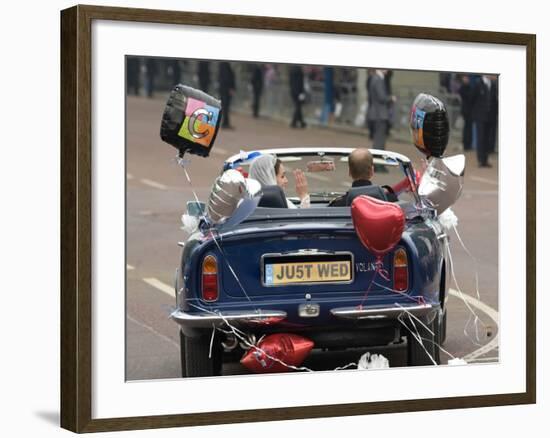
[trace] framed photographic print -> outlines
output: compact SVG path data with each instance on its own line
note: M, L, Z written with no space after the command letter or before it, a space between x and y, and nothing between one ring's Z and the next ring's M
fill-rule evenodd
M536 378L535 287L535 35L244 16L84 6L76 6L61 12L62 223L61 354L61 427L77 432L154 428L534 403Z

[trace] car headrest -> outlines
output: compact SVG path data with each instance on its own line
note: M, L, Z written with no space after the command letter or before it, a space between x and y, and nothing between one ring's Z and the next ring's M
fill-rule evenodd
M280 186L276 185L271 186L264 186L262 189L262 196L257 207L276 208L286 208L288 207L286 198L284 192Z
M357 196L366 195L380 200L387 201L387 198L384 191L381 186L375 185L369 185L365 186L353 187L349 189L346 199L346 206L351 206L352 202Z

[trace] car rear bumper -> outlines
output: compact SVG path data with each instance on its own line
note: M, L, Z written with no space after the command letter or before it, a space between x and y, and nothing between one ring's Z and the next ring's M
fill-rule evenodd
M260 309L252 310L202 311L190 313L178 309L172 313L171 318L180 325L183 331L197 329L209 329L229 323L239 326L259 326L276 325L287 318L287 313L282 310L268 310ZM390 305L362 307L358 306L339 307L330 309L330 315L340 320L372 320L395 319L402 313L408 313L420 317L433 313L436 309L432 304L422 303L395 304Z
M332 309L331 314L337 318L351 320L396 318L403 313L408 313L418 317L427 315L435 310L431 304L425 303L420 304L412 304L406 305L394 304L389 306L367 307L356 306L352 307L343 307Z
M233 311L226 311L189 313L179 310L172 313L171 318L184 328L209 328L221 326L227 322L232 324L241 325L264 325L275 324L287 318L287 313L280 310L256 310L252 311L248 310L241 311L237 310Z

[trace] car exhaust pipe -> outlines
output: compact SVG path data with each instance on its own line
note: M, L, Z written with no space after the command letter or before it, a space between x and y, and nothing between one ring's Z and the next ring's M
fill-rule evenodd
M223 342L221 342L222 347L223 347L225 352L230 352L234 350L239 344L239 342L237 338L232 334L228 334Z

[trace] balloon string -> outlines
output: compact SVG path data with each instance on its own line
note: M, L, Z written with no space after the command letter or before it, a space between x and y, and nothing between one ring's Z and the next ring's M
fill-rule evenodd
M228 267L232 275L235 279L242 291L245 296L248 300L250 302L252 302L252 300L247 293L244 287L240 281L236 273L233 268L220 244L218 242L217 237L213 236L213 232L211 230L211 234L213 237L214 242L215 242L221 254L224 261Z
M470 313L469 318L465 325L463 333L473 344L477 346L481 346L483 344L480 344L481 340L479 334L479 322L487 331L487 327L472 308L468 302L464 297L465 294L462 291L458 283L455 273L452 255L449 242L446 239L446 247L449 258L451 275L458 292L460 298L464 303ZM468 330L473 317L474 319L475 340L469 335Z
M433 335L433 331L426 326L422 321L410 312L405 308L399 305L399 303L394 303L398 306L402 308L403 312L397 318L400 323L405 326L406 330L410 330L410 328L403 320L403 315L407 316L414 330L414 333L410 332L413 336L422 346L426 353L430 358L434 365L438 365L437 364L434 359L427 351L423 343L425 341L431 343L440 349L443 353L447 355L452 359L457 359L453 354L446 350L439 344L432 340L422 337L419 332L414 321L415 320Z
M360 309L364 308L363 307L363 304L367 298L368 296L377 274L379 273L379 271L378 267L377 267L372 277L368 287L358 307Z
M405 313L409 316L409 320L414 330L414 332L409 330L411 329L409 327L408 329L409 331L415 339L421 346L434 365L438 365L434 358L432 356L428 351L423 342L419 332L414 321L411 317L409 313ZM405 323L401 320L401 314L398 318L399 321L407 327ZM433 336L433 332L430 331Z
M258 340L256 344L251 343L246 337L245 333L232 325L219 311L215 312L197 305L190 303L190 305L204 312L221 317L224 322L230 330L228 331L212 326L217 330L227 334L232 333L245 345L249 348L254 350L254 359L258 361L264 368L272 368L274 361L292 370L299 371L313 372L316 371L306 367L299 367L288 364L281 360L273 356L257 345L263 337ZM397 318L399 322L409 329L407 325L403 320L404 314L408 317L415 332L411 333L418 343L419 342L435 366L437 364L434 359L429 353L423 343L424 341L429 342L435 345L445 354L453 359L457 358L446 350L439 344L432 340L421 337L414 321L415 320L429 332L433 334L433 331L426 326L423 322L396 301L395 305L401 308L403 311ZM352 362L343 366L334 368L333 371L338 371L345 370L351 367L358 367L357 362ZM268 367L266 362L261 359L262 354L273 362ZM212 334L212 339L214 338L214 334ZM213 348L211 343L210 349Z
M389 281L390 281L389 273L388 270L380 268L378 271L379 274L384 280Z
M244 295L250 303L252 301L240 281L218 241L219 233L218 236L214 235L214 231L210 229L209 235L212 239L220 252L224 261L228 267L232 275L235 279L242 291ZM195 190L190 176L186 168L186 164L191 162L180 157L176 158L177 163L181 166L185 174L187 181L195 199L197 203L200 203L198 196ZM205 223L209 223L203 210L201 218Z
M261 357L262 354L267 358L274 362L276 362L290 369L297 371L304 371L311 372L315 371L306 367L298 367L288 364L281 360L271 355L263 349L252 343L244 336L240 334L240 330L236 329L223 315L221 312L216 312L197 306L193 304L189 304L192 306L202 311L216 315L220 317L229 328L234 335L244 344L248 347L254 350L255 355L255 359L258 360L258 355ZM270 367L273 365L272 363Z
M360 309L362 309L364 303L368 297L370 291L374 283L375 284L379 284L375 282L377 274L381 277L386 281L390 281L389 271L383 268L383 263L382 258L378 257L375 263L376 268L373 275L371 279L368 287L358 307Z
M476 287L476 292L477 298L481 301L480 293L479 288L479 279L478 264L477 260L472 254L466 246L461 237L455 224L453 224L453 228L458 239L461 245L464 250L469 256L473 262L474 266L475 279Z
M190 305L202 311L221 317L225 324L230 328L229 332L220 328L215 328L218 330L226 334L231 333L235 335L239 340L249 348L254 349L256 354L253 357L263 365L260 359L262 354L273 362L268 368L272 368L274 361L292 370L298 371L315 372L311 369L306 367L298 367L288 364L281 360L271 355L256 344L251 343L246 337L245 333L232 325L220 312L215 312L197 305L190 303ZM357 367L358 363L352 362L343 366L334 368L334 371L340 371L352 367ZM258 343L264 338L262 337L257 343Z
M435 346L441 351L452 359L458 359L452 354L443 348L440 344L436 342L431 339L423 338L420 334L413 320L413 318L423 327L431 334L434 335L434 332L428 327L417 317L404 307L398 303L394 303L404 311L398 317L399 322L408 328L402 319L402 317L405 313L407 315L414 329L415 333L412 333L413 337L421 344L426 353L430 358L434 365L438 365L437 364L433 357L429 353L425 347L423 341L429 342Z
M407 315L415 332L416 333L412 333L413 337L420 343L434 364L436 364L435 361L426 350L422 341L430 342L440 349L444 353L448 355L452 359L456 359L456 357L446 350L439 344L432 340L421 337L419 332L413 320L413 318L429 332L433 335L433 331L427 327L424 323L406 308L399 303L393 303L403 311L397 318L401 324L408 328L402 319L403 315ZM374 282L375 285L391 292L405 297L419 304L425 304L425 300L423 296L410 296L404 292L393 289L378 283Z
M425 301L423 296L412 296L404 292L393 289L376 282L374 282L375 285L390 292L400 295L418 304L425 304Z

